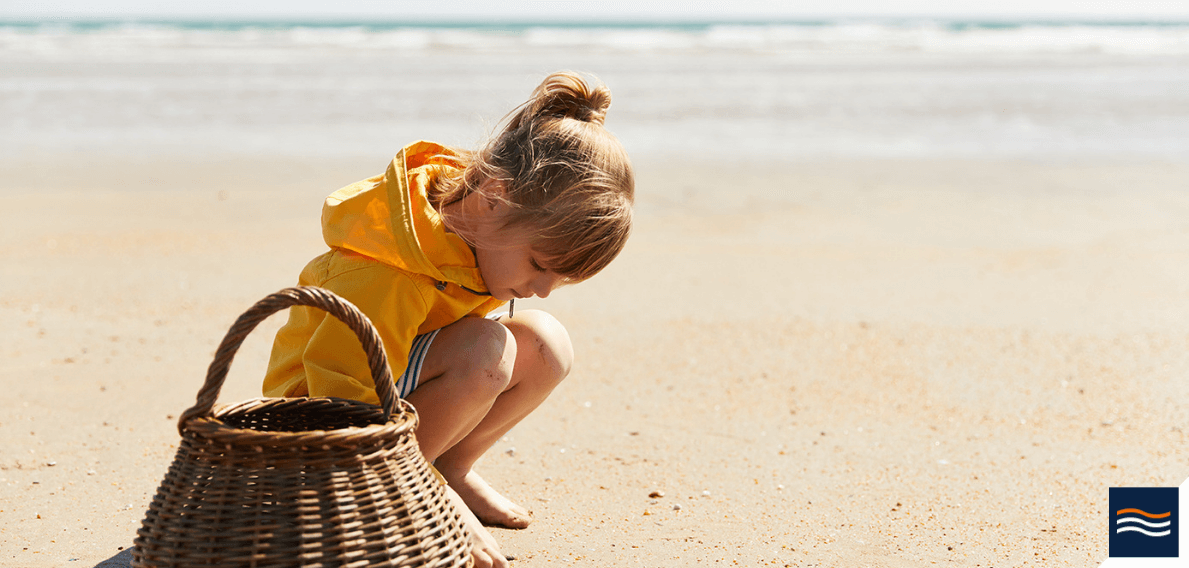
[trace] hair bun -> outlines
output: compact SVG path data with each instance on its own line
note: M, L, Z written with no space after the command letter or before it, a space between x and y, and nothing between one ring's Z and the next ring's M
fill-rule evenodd
M534 118L549 117L570 118L602 125L611 102L611 95L609 89L601 83L591 83L576 72L555 72L548 76L534 91L529 103L526 114Z

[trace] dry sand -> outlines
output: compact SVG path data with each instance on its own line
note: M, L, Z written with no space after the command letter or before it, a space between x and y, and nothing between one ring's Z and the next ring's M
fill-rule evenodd
M574 372L541 409L509 434L479 465L485 477L536 514L529 530L494 532L519 566L924 566L1097 566L1107 555L1106 509L1109 486L1177 486L1189 472L1189 217L1189 164L1149 162L1084 163L838 161L737 167L733 173L690 164L640 163L639 223L629 249L602 276L532 304L555 313L571 330L578 357ZM275 159L111 160L51 158L2 164L0 227L0 376L7 395L0 404L0 562L4 566L94 566L127 547L177 445L176 416L191 404L215 346L232 320L259 297L292 283L304 262L322 250L316 219L323 194L379 170L376 159L299 162ZM272 318L244 347L221 400L256 397L272 335L282 318Z

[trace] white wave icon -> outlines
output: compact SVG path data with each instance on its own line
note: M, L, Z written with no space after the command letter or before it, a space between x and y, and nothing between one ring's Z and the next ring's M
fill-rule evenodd
M1136 525L1141 525L1153 529L1162 529L1170 527L1172 523L1171 519L1159 523L1153 520L1146 520L1137 516L1128 516L1117 518L1116 525L1128 524L1115 529L1117 534L1128 532L1137 532L1150 537L1163 537L1171 534L1171 529L1160 531L1151 531ZM1139 509L1130 508L1117 511L1117 515L1132 514L1141 515L1150 519L1165 519L1171 515L1171 511L1160 514L1149 513Z

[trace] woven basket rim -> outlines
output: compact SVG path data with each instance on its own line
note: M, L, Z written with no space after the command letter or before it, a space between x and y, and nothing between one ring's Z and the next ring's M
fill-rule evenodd
M387 422L339 428L296 431L270 431L234 426L224 421L224 417L233 415L243 407L256 404L275 405L286 403L315 403L321 401L375 409L378 415L384 412L382 408L370 403L333 397L260 397L217 407L210 416L198 416L190 419L184 424L183 435L189 433L215 440L223 440L236 445L304 445L315 446L350 441L354 443L369 441L384 442L406 433L413 432L417 423L415 414L408 412L394 413Z

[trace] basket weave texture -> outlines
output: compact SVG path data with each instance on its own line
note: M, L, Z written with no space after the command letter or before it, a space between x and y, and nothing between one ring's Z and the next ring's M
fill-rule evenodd
M368 319L348 302L321 288L287 288L260 301L235 322L217 351L197 400L179 419L180 447L147 511L134 543L132 567L240 566L245 567L359 567L368 566L458 568L471 565L469 538L443 488L420 453L414 434L418 417L410 404L397 398L380 339ZM255 399L213 410L232 358L247 334L268 315L294 305L318 306L353 328L367 353L382 407L351 400L332 398Z

